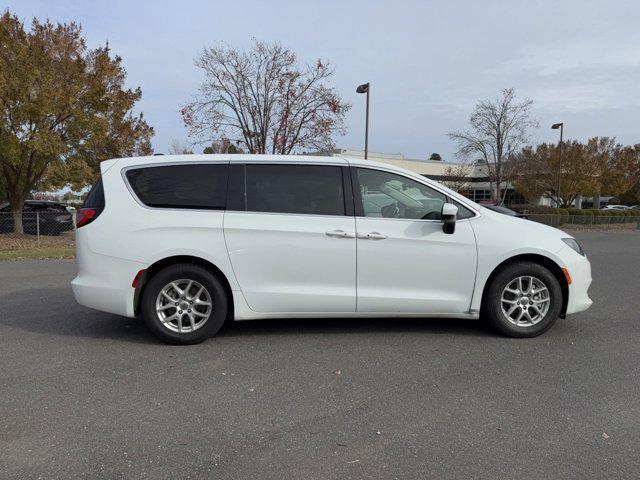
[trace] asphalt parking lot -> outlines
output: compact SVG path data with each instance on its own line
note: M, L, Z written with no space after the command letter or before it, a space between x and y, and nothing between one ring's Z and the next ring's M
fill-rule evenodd
M75 273L74 261L0 262L0 478L259 478L263 479L432 478L638 478L640 466L640 232L610 233L577 233L591 260L594 280L590 293L596 304L588 311L561 321L541 338L521 340L502 338L485 329L480 322L449 320L288 320L235 323L204 345L177 347L157 343L140 321L92 311L75 304L69 284Z

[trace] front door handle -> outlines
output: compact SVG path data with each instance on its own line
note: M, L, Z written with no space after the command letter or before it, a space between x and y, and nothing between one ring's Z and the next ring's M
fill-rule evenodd
M383 240L387 238L387 236L378 232L369 232L371 233L362 234L358 234L358 238L363 239Z
M344 231L342 230L334 230L332 231L328 231L327 230L326 235L331 237L346 238L355 238L355 235Z

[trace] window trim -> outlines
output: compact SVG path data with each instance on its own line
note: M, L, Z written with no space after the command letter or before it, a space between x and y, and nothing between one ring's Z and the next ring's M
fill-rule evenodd
M120 170L120 174L127 189L135 201L141 206L146 209L152 210L184 212L185 210L199 212L222 212L226 211L226 206L228 198L228 193L230 174L230 160L222 161L187 161L150 163L131 165L124 167ZM227 165L227 191L225 195L225 206L221 208L197 208L187 207L183 208L175 207L156 207L147 205L140 199L131 186L126 174L130 170L145 168L172 166L186 166L189 165Z
M246 212L247 207L246 186L246 164L243 163L231 162L229 166L229 171L227 187L226 211L235 212ZM232 186L235 182L239 182L242 186L241 189L240 198L236 198L231 194L238 192L232 192ZM241 207L241 211L237 208L229 208L229 206L237 207Z
M342 172L343 188L343 192L345 208L345 216L350 217L355 217L355 204L356 206L351 170L348 165L343 165L341 168Z
M475 215L465 219L456 219L456 222L467 221L471 220L480 216L480 214L472 208L466 205L458 199L453 199L450 195L434 186L402 173L373 166L350 165L353 193L355 205L355 216L361 218L374 218L378 220L404 221L434 223L442 224L442 219L414 219L396 218L374 217L366 217L364 214L364 207L360 187L358 181L357 169L371 170L378 171L395 175L408 179L432 189L444 196L448 200L454 200L464 206Z
M450 195L434 186L400 172L386 169L371 165L366 166L341 162L304 162L286 161L232 160L228 159L216 161L179 161L157 162L131 165L123 167L120 171L121 176L126 187L132 197L141 207L151 210L174 211L182 212L186 210L200 212L226 212L277 215L287 215L325 217L351 217L374 218L364 216L363 205L357 178L356 168L373 170L396 175L409 179L438 191L448 199L452 199ZM343 184L343 191L345 206L345 215L306 214L277 212L268 212L250 211L246 209L246 165L295 165L328 166L341 168ZM133 190L126 175L129 170L143 168L169 166L178 166L180 165L227 165L227 191L224 208L216 209L161 207L153 207L144 204ZM228 209L229 201L229 189L231 182L233 165L243 165L243 182L244 210ZM407 219L378 217L378 219L400 221L415 221L433 223L442 223L442 220L426 219ZM467 208L475 215L466 219L457 219L457 221L467 221L482 216L479 212L457 199L453 199Z

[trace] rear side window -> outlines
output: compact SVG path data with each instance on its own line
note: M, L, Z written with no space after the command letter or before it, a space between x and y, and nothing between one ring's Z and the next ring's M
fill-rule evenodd
M345 215L345 205L342 175L342 168L335 166L309 165L267 165L247 164L246 169L246 207L247 211L262 212L302 214L331 215Z
M137 168L131 169L126 172L127 179L132 189L142 203L150 207L161 208L208 209L216 210L225 209L227 188L228 164L188 164Z
M87 195L83 204L83 208L98 209L103 209L105 205L104 191L103 186L102 178L100 178L92 187Z

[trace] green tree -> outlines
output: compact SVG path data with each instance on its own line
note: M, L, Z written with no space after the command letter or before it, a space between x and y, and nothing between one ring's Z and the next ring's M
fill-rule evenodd
M629 191L632 186L640 180L640 145L632 146L624 146L616 142L615 138L609 137L594 137L589 139L586 146L588 153L595 161L599 182L599 189L598 194L609 196L620 196Z
M569 207L578 195L592 195L597 194L599 187L599 178L596 160L585 145L577 141L564 141L563 146L562 173L560 188L560 196L558 196L559 162L559 145L542 143L536 147L527 147L511 158L517 173L513 182L516 189L528 200L545 194L552 198L561 208Z
M124 89L125 73L119 56L112 57L108 45L94 49L87 48L80 25L33 21L28 32L17 17L6 11L0 18L0 170L6 184L7 197L11 204L17 232L22 232L22 209L24 201L34 188L47 189L69 186L78 190L93 180L99 170L99 163L109 158L140 154L152 153L150 139L154 131L144 120L142 114L135 115L130 111L141 96L141 89Z
M442 161L442 158L440 154L438 153L432 153L430 157L429 156L429 160L434 161Z
M626 185L630 185L624 193L617 195L623 203L633 205L640 204L640 143L633 146L626 146L621 149L620 156L617 161L618 165L626 174L623 175L625 178L620 186L622 191Z

